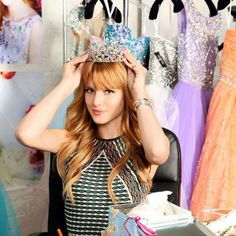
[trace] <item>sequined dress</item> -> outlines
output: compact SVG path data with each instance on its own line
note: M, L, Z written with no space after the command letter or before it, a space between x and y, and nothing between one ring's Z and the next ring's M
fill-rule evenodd
M41 21L41 17L39 15L35 15L23 19L19 21L13 21L8 19L4 17L2 30L0 30L0 64L24 64L29 63L29 43L31 30L34 23L38 21Z
M159 121L161 126L170 129L168 130L173 130L173 125L177 123L179 115L177 102L173 98L171 95L173 86L176 84L178 76L177 71L177 45L174 43L160 36L157 36L150 38L150 55L149 62L148 81L146 85L146 89L148 94L152 101L153 109Z
M197 169L195 181L195 185L191 202L191 208L193 215L204 221L214 220L220 216L219 213L225 213L233 209L236 209L236 190L235 186L236 180L236 69L236 29L231 29L227 31L225 38L221 64L220 77L215 88L210 105L206 126L206 137Z
M77 56L83 53L87 50L89 41L91 35L100 37L102 35L104 28L106 24L105 14L103 10L100 11L97 16L96 16L91 19L85 19L84 13L85 9L84 6L74 6L70 11L67 19L66 24L71 30L73 35L73 45L71 50L69 53L71 58L72 57ZM71 45L65 45L68 47Z
M107 24L104 31L104 35L105 41L110 42L118 42L122 45L128 48L133 55L138 60L144 65L148 64L146 63L150 40L150 38L146 36L140 37L133 37L132 38L131 31L128 27L121 24Z
M179 81L173 91L173 96L177 101L179 108L179 124L176 124L178 128L178 132L175 132L176 128L174 126L174 131L177 135L180 141L182 156L182 179L181 202L181 206L188 208L189 206L192 193L192 186L196 167L200 154L204 140L204 135L205 123L209 105L213 90L212 87L212 81L216 63L218 37L221 21L221 17L219 14L213 17L207 17L198 12L194 5L192 0L183 0L184 8L180 13L180 18L183 25L179 28L183 29L179 34L178 57L178 71Z
M109 206L113 204L107 190L107 180L108 176L121 157L125 155L126 146L122 137L108 140L99 139L95 139L94 144L94 151L92 157L83 170L80 180L73 185L72 188L75 200L75 205L73 205L68 198L66 198L65 205L65 212L67 228L68 232L74 235L101 235L101 230L104 230L108 225L108 216ZM141 202L148 193L147 188L141 184L138 178L132 163L129 159L119 174L114 180L112 185L114 194L119 200L120 204Z

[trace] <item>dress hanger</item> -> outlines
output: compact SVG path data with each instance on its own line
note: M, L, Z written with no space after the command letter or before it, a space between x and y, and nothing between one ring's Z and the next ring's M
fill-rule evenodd
M230 29L230 15L232 15L235 19L236 13L236 11L234 9L235 6L232 6L232 1L228 0L219 0L218 3L217 8L218 10L222 10L225 9L230 3L230 6L228 8L229 13L227 14L229 14L227 18L228 29L229 27ZM224 46L224 42L222 43L220 43L222 44L218 46L218 51L221 51L222 50Z
M157 19L158 11L159 13L159 8L163 1L164 0L155 0L155 1L152 6L150 11L149 18L151 20ZM184 6L181 0L171 0L174 6L174 10L173 8L174 13L180 12L184 7Z
M87 3L86 4L86 0L83 0L82 4L85 6L85 19L91 19L93 16L93 14L95 6L96 5L98 0L92 0ZM122 16L120 11L116 6L112 15L112 17L115 21L117 23L121 23L122 20ZM106 18L108 18L108 12L107 12L105 4L103 0L99 0L103 6L103 8L105 11ZM114 3L110 0L108 0L109 7L111 8L113 4Z
M152 20L156 19L158 14L160 5L162 4L163 0L155 0L155 1L152 6L150 11L149 18L151 20ZM212 1L213 0L205 0L206 3L209 9L211 17L217 15L218 12L217 9ZM180 11L184 8L184 6L181 0L171 0L174 5L174 12L176 13Z
M180 12L184 7L184 6L181 0L171 0L174 6L174 13Z
M150 6L144 3L145 2L140 2L137 0L127 0L129 1L124 1L128 3L127 9L126 9L127 11L129 7L128 7L130 3L134 4L135 6L143 11L143 9L146 15L146 11L148 8L148 12L150 10ZM124 21L126 26L128 26L128 16L127 14L125 21L124 19ZM126 13L128 14L128 12Z
M219 10L223 10L224 9L230 4L230 0L219 0L217 5L217 9Z
M218 14L218 11L216 7L212 1L213 0L205 0L206 3L209 9L210 13L210 17L215 16Z
M157 19L157 18L159 11L160 5L162 4L163 0L155 0L155 1L151 7L149 15L149 19L152 20Z
M143 3L141 3L136 0L129 0L129 3L132 3L138 7L138 8L143 9L145 8L148 9L150 8L150 6L142 2Z

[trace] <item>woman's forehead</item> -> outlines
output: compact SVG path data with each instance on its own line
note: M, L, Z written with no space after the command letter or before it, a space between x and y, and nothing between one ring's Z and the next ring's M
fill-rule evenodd
M121 88L120 84L116 82L117 83L114 83L110 80L109 80L106 78L102 76L96 77L98 76L94 76L93 78L92 72L88 77L85 82L85 86L91 87L97 89L108 89L106 88L115 89L119 89Z

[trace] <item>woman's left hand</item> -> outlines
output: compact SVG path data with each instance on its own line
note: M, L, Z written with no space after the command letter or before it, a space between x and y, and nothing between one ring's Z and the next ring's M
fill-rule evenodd
M124 61L128 68L128 85L133 98L135 100L139 98L142 98L148 96L146 95L145 86L145 81L147 73L147 69L139 62L141 61L137 61L131 53L127 50L124 53L125 58Z

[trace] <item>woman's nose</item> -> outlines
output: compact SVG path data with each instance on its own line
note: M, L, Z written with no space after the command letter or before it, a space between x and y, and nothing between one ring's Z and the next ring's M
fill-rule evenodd
M98 106L102 105L103 101L103 93L100 91L96 91L94 98L94 101L93 102L95 106Z

